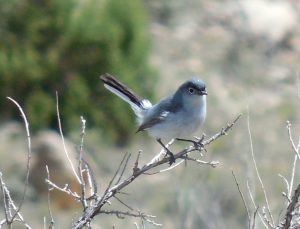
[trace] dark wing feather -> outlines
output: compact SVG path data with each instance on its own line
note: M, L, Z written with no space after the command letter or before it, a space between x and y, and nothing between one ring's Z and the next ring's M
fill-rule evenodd
M163 121L165 117L163 116L159 116L157 117L152 119L146 122L139 126L138 131L137 129L136 133L142 131L143 131Z
M170 113L175 113L179 110L179 106L180 107L178 103L174 103L174 101L172 101L172 97L169 97L164 99L154 106L152 109L155 109L154 113L156 114L154 115L152 115L146 119L144 121L140 126L137 131L137 132L146 130L147 129L152 127L153 126L162 122L167 118Z

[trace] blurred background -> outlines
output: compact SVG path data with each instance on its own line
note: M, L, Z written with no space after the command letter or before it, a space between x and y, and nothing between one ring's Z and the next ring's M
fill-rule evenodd
M247 215L230 171L235 171L243 192L247 198L246 180L250 182L258 206L265 205L250 155L250 144L247 126L247 114L249 113L254 152L266 188L274 218L278 220L285 212L285 200L280 193L287 190L279 174L290 178L294 156L287 134L286 121L290 120L293 126L293 133L296 142L300 134L299 84L300 42L300 1L294 0L227 0L133 0L129 1L107 0L14 0L8 1L0 0L0 170L15 200L21 199L26 171L26 135L18 109L4 97L9 96L20 102L27 115L32 133L33 149L32 167L29 190L23 209L24 217L33 228L42 227L44 215L49 220L45 179L45 164L49 165L51 179L61 186L68 182L74 189L78 188L65 157L58 131L55 94L58 93L59 105L63 130L67 139L67 145L75 162L81 131L80 115L87 119L87 132L85 138L85 155L95 172L98 183L102 192L126 151L136 155L139 150L143 150L141 162L147 163L160 149L159 145L145 133L136 134L135 117L129 106L105 90L99 79L100 74L108 72L116 76L141 96L155 103L161 98L170 94L184 81L196 76L206 81L208 92L208 114L204 128L198 132L199 137L204 131L209 137L241 113L245 113L230 134L209 146L202 160L218 160L221 164L215 169L190 163L163 174L141 177L124 191L133 194L120 197L132 206L157 217L156 221L168 229L195 228L247 228ZM63 193L51 192L51 203L56 227L65 228L81 213L81 207ZM136 219L119 219L112 216L99 216L94 222L94 228L135 228L133 222L141 223ZM186 144L176 143L172 147L175 152ZM300 179L299 168L296 170L295 184L299 184ZM111 207L124 208L113 201ZM263 228L259 221L256 228ZM151 224L146 228L155 228ZM127 175L132 171L128 168ZM4 213L0 211L1 219Z

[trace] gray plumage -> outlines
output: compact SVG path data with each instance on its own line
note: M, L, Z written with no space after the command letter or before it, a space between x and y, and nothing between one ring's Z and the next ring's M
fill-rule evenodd
M205 83L199 79L190 80L182 84L173 95L168 97L153 105L147 100L141 99L129 89L110 74L106 73L100 77L106 88L118 96L129 104L136 114L139 125L137 132L146 130L153 137L157 139L164 139L169 140L175 138L183 138L190 137L198 129L202 126L206 116L206 95L207 95Z

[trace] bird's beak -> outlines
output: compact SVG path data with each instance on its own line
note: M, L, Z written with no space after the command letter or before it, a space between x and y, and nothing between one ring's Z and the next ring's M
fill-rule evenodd
M205 90L201 91L199 91L199 95L208 95L207 91Z

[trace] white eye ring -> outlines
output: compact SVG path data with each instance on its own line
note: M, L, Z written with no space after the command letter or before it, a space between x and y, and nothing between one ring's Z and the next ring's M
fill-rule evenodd
M189 86L188 90L190 94L194 94L195 90L194 88L190 87Z

